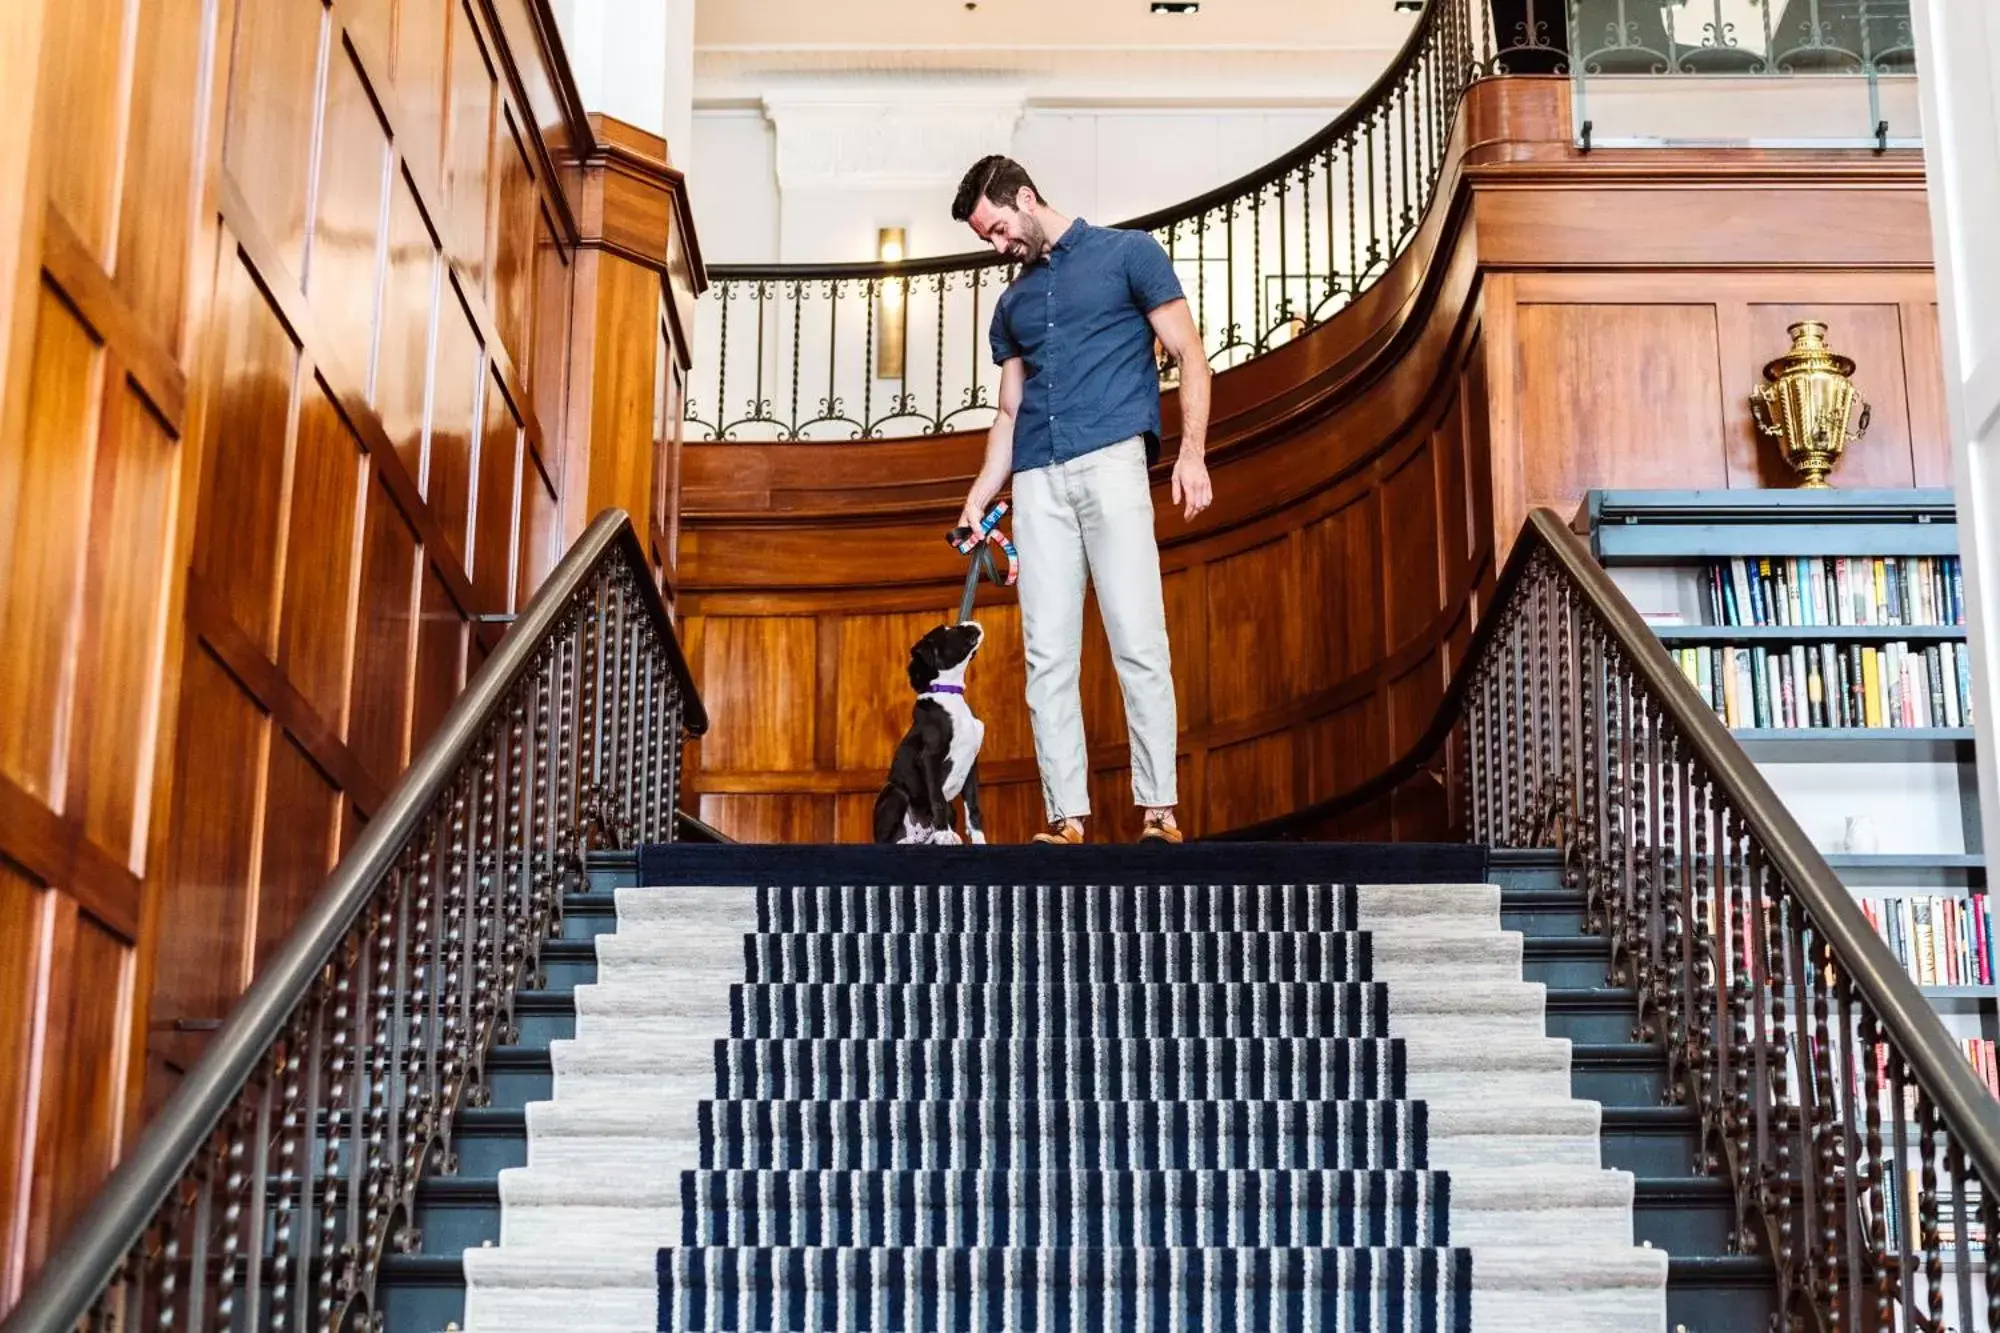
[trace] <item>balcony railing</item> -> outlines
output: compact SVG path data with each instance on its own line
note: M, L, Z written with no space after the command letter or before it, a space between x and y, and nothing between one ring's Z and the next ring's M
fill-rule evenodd
M1122 225L1154 234L1178 272L1213 368L1225 369L1281 346L1337 313L1376 282L1411 241L1434 198L1458 104L1476 79L1514 73L1571 73L1581 137L1588 142L1593 90L1602 113L1617 117L1607 98L1621 81L1679 76L1791 79L1792 93L1838 93L1829 110L1793 105L1790 114L1819 118L1828 143L1890 142L1881 82L1915 69L1908 0L1431 0L1386 74L1326 128L1286 156L1200 197ZM990 253L894 263L716 266L700 312L695 363L686 406L687 438L697 441L838 441L909 437L985 428L995 409L999 375L988 354L987 323L1016 268ZM1895 135L1915 133L1899 111ZM1803 75L1841 76L1808 86Z

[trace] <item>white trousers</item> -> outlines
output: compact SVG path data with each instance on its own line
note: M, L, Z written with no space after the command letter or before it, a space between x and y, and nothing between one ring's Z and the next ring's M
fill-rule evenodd
M1020 559L1019 600L1026 659L1026 692L1049 821L1090 814L1088 771L1079 682L1086 576L1094 587L1123 696L1130 742L1134 799L1141 806L1162 807L1176 804L1177 718L1153 508L1142 439L1135 437L1070 461L1016 473L1013 480L1014 535Z

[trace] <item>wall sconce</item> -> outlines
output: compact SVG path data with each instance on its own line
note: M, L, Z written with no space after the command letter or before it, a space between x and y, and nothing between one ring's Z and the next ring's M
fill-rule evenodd
M881 279L877 288L875 317L878 329L875 372L877 378L900 380L905 376L905 341L906 323L905 280L898 276ZM907 256L905 230L901 227L878 228L877 259L884 264L900 264Z

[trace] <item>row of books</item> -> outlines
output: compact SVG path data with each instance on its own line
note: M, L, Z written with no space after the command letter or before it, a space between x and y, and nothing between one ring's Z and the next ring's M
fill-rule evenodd
M1860 900L1862 911L1913 979L1922 986L1970 986L1994 984L1991 920L1985 893L1974 893L1967 896L1926 895Z
M2000 1059L1994 1040L1974 1037L1956 1038L1956 1043L1979 1079L1996 1098L2000 1098ZM1879 1108L1885 1126L1893 1122L1895 1115L1892 1080L1890 1074L1893 1057L1887 1044L1878 1044L1876 1048L1875 1079ZM1918 1091L1914 1084L1906 1081L1903 1087L1903 1118L1915 1124ZM1856 1052L1856 1066L1850 1070L1849 1082L1852 1093L1858 1097L1863 1084L1864 1068L1861 1062L1864 1052ZM1815 1041L1812 1048L1819 1049Z
M1711 624L1736 626L1858 626L1963 625L1963 578L1958 557L1890 557L1816 557L1734 558L1710 563L1707 577Z
M1948 642L1918 647L1899 641L1882 644L1803 644L1772 648L1710 645L1670 648L1687 679L1711 708L1731 728L1901 728L1968 727L1972 725L1970 664L1963 644Z
M1893 1138L1896 1120L1887 1077L1881 1081L1881 1116L1891 1165L1902 1165L1901 1189L1886 1189L1882 1201L1886 1234L1892 1251L1921 1244L1918 1234L1902 1235L1902 1218L1912 1213L1923 1192L1921 1148L1914 1142L1897 1163ZM1937 1181L1940 1195L1936 1219L1939 1246L1948 1264L1957 1248L1958 1192L1963 1191L1969 1258L1983 1261L1988 1239L1983 1219L1981 1184L1976 1179L1956 1180L1947 1173L1942 1153L1932 1158L1938 1167ZM1962 1037L1957 1043L1989 1093L2000 1099L2000 1059L1994 1040ZM1913 1130L1918 1126L1916 1089L1905 1085L1903 1122ZM1878 1069L1886 1071L1889 1063L1886 1048L1878 1047Z

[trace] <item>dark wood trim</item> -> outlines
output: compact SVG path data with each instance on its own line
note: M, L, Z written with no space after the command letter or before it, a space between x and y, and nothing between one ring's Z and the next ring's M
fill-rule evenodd
M187 409L187 381L170 350L141 325L116 287L61 212L51 204L45 207L42 264L47 275L99 339L115 351L126 374L172 437L180 439Z
M340 786L364 816L372 816L384 799L384 791L344 743L336 724L326 721L245 631L235 623L222 599L212 592L198 573L189 573L186 612L189 627L234 680L271 718L294 738L309 757Z
M29 875L47 885L57 886L76 899L80 907L128 946L138 941L143 887L140 877L90 840L73 822L53 812L41 799L28 793L5 775L0 775L0 824L8 828L5 856L17 859Z

